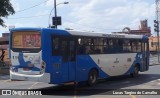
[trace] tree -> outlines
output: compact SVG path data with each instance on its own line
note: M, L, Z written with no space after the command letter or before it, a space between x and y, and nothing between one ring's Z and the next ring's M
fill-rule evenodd
M7 18L7 16L12 15L15 13L14 8L13 9L11 2L10 4L10 0L0 0L0 25L4 27L6 26L4 23L3 19L1 18L3 17Z

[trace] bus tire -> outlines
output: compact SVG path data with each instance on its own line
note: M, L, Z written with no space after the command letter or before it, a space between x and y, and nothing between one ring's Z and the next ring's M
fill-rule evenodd
M14 79L9 79L12 81L17 81Z
M134 65L134 72L130 74L132 78L133 77L137 77L139 74L139 68L137 64L135 67Z
M98 73L97 70L93 69L89 72L88 79L88 85L90 86L94 86L97 82Z

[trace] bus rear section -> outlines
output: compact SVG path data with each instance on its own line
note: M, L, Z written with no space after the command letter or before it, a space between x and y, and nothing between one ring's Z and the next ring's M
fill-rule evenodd
M10 72L10 76L11 80L19 80L36 81L45 82L49 83L50 81L50 75L45 73L45 67L46 69L45 61L44 63L42 59L41 42L41 32L39 31L12 31L10 37L10 56L12 67L11 65Z

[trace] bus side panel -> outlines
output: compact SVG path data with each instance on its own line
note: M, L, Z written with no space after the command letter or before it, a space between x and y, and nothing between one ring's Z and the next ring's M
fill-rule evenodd
M75 81L75 72L76 66L76 62L69 62L69 68L68 66L69 71L68 69L69 73L68 72L69 75L69 81Z
M142 53L137 53L135 57L135 59L131 65L130 69L125 73L126 75L134 72L134 66L137 65L139 66L141 72L142 69L143 71L142 58Z
M133 72L133 70L132 66L134 66L134 64L139 63L140 63L141 58L139 57L141 56L136 54L138 53L120 53L118 54L107 54L95 55L91 55L91 57L93 60L103 71L104 72L108 75L111 76L115 76L124 75L128 73ZM128 71L129 70L131 71Z
M52 82L52 77L51 79L52 75L52 71L53 67L51 66L50 59L51 51L52 47L51 49L51 43L50 45L51 41L51 36L49 36L49 32L43 31L42 29L42 60L46 63L46 67L45 71L46 73L50 73L51 75L50 79L51 77L50 81L51 80L50 82Z
M84 81L88 80L88 76L90 71L92 68L96 68L97 69L99 74L98 73L98 78L107 78L112 76L116 76L123 75L130 73L134 71L133 69L134 69L133 65L138 62L140 62L140 58L138 59L134 59L136 56L136 54L130 54L132 59L132 62L130 63L124 63L124 59L126 62L129 57L130 59L130 56L123 58L119 58L124 54L101 54L103 55L99 54L101 55L89 55L91 56L87 55L79 55L77 58L77 79L78 83L80 81ZM116 57L117 57L119 61L120 59L119 63L114 63L116 59ZM127 68L126 69L126 64L129 67ZM127 53L126 55L128 55ZM139 56L138 54L137 56Z
M107 78L111 76L117 76L122 75L129 74L134 72L134 67L137 63L138 64L140 65L140 69L141 71L143 67L141 62L142 58L142 54L140 53L129 53L125 54L110 54L94 55L79 55L77 58L77 81L84 81L88 80L88 76L89 72L92 68L96 68L97 69L99 73L98 78ZM114 63L116 60L116 56L118 62L116 63Z
M84 81L88 80L88 75L90 71L90 70L94 68L98 70L99 74L99 76L98 74L99 78L105 78L110 76L108 75L101 70L100 68L93 60L89 55L82 55L84 56L80 55L78 56L77 57L77 67L76 76L76 80L77 82Z
M51 59L52 57L51 64L52 67L49 67L53 69L51 69L52 77L51 75L52 81L52 83L55 84L60 84L71 81L69 79L70 74L69 73L68 66L69 68L68 62L62 62L62 56L52 56Z
M68 76L68 63L62 62L62 56L53 56L52 47L53 49L52 44L52 36L53 38L52 34L53 36L55 32L56 33L61 34L66 32L61 32L58 30L50 30L52 31L48 30L50 31L44 29L42 32L43 32L42 35L42 59L46 64L46 73L50 73L51 75L51 84L60 84L64 82L68 82L69 81Z

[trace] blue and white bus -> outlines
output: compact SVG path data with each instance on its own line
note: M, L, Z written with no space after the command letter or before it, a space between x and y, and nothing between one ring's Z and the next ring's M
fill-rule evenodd
M124 75L129 74L134 77L138 75L140 70L140 72L147 71L149 68L149 52L148 37L141 35L119 34L95 33L76 31L70 31L62 30L47 28L16 28L11 30L10 35L10 46L9 44L10 52L10 57L12 66L10 70L10 76L11 80L22 80L31 81L44 82L52 84L61 84L69 82L76 82L87 81L90 86L96 84L97 79L108 78L108 77Z

